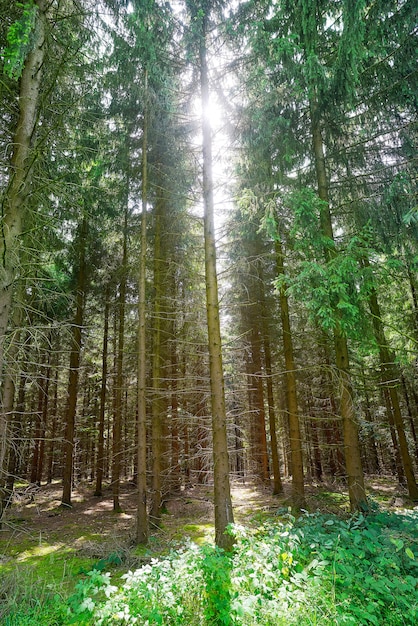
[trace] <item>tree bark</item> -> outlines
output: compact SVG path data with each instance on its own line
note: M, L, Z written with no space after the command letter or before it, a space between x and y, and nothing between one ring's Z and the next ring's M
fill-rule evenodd
M161 197L157 197L155 221L154 260L154 309L153 332L152 373L152 432L151 436L152 474L151 482L152 488L152 497L150 513L150 521L157 526L161 525L162 502L162 419L163 412L161 367L162 363L162 301L163 279L163 262L162 258L163 252L161 244L162 228L162 218L163 202Z
M343 438L350 504L352 510L364 510L368 508L367 499L364 484L364 477L361 459L357 419L354 411L353 394L349 365L349 360L347 340L342 331L338 317L337 304L335 302L336 322L334 330L334 344L340 392L340 408L343 424ZM310 111L313 149L319 197L323 202L320 215L320 224L322 235L334 244L334 240L329 201L329 190L326 172L324 149L317 103L312 99L310 103ZM327 263L338 253L334 246L326 246L324 252Z
M215 541L218 546L227 550L231 549L234 542L233 536L225 532L228 525L234 523L229 476L229 464L223 370L222 361L222 350L220 328L214 223L213 179L212 168L212 140L210 123L206 113L209 109L209 81L207 64L206 43L207 23L208 17L206 12L202 18L199 51L200 79L202 106L203 170L204 234L206 293L206 304L209 350L213 447L214 481L215 535Z
M102 359L102 371L100 395L99 418L99 426L97 446L96 477L95 496L102 496L102 490L104 471L104 441L105 419L108 363L108 347L109 325L109 311L110 307L109 303L110 289L107 287L105 297L104 325L103 336Z
M252 315L253 311L247 309L254 309L255 303L251 303L246 307L247 311L242 314L246 319L246 329L249 337L248 352L246 360L247 382L251 439L252 448L251 453L255 476L260 480L266 483L270 481L267 446L263 383L262 378L261 349L260 343L261 339L258 329L258 320L253 319Z
M391 356L389 346L385 336L377 294L374 288L370 290L369 303L374 331L379 350L380 362L381 379L383 387L386 388L390 401L391 407L388 407L388 413L392 413L394 423L398 437L400 454L407 485L409 496L412 500L418 500L418 487L415 479L412 460L410 455L402 418L397 387L400 383L400 374L396 369L393 357ZM364 262L368 265L368 261Z
M140 262L138 283L139 289L138 314L138 378L137 382L138 400L138 410L137 433L138 440L137 461L137 505L136 528L136 543L145 544L148 539L147 494L146 466L147 458L146 433L146 262L147 240L147 194L148 180L147 176L148 170L147 161L148 139L148 77L147 70L145 70L144 85L146 103L145 107L143 125L142 148L142 212L140 246Z
M263 335L264 355L266 379L268 410L270 437L273 475L273 495L277 495L283 493L283 486L280 473L280 462L278 450L275 407L272 376L273 376L269 330L267 322L263 317Z
M280 307L282 327L283 346L286 372L285 373L286 395L288 416L291 458L292 490L292 500L297 508L304 506L305 502L303 466L303 457L296 384L296 372L293 351L293 344L291 332L288 299L286 293L286 287L283 281L285 274L283 248L279 237L275 241L276 255L276 267L278 275L282 280L280 288Z
M127 238L128 216L128 208L126 204L124 213L123 236L123 245L119 299L119 305L118 309L119 313L118 342L116 364L116 374L115 407L113 425L112 469L112 483L113 509L116 513L121 511L120 500L120 481L122 450L122 443L123 383L124 345L125 327L125 309L126 293L127 271Z
M20 257L19 244L26 207L30 191L31 174L35 157L31 150L37 122L42 80L42 68L45 56L45 18L46 4L45 0L35 0L38 11L34 33L33 47L26 59L20 80L19 101L19 110L16 128L13 138L13 147L8 185L1 204L0 249L0 381L4 377L4 344L8 326L12 300L13 287ZM0 472L2 469L7 447L7 415L2 408L0 412Z
M66 423L64 441L64 457L63 482L62 505L67 506L71 506L71 500L73 469L74 440L76 411L82 340L82 328L84 312L84 306L86 283L86 241L88 226L87 219L84 215L81 225L79 235L78 270L76 300L76 311L72 331L70 361L70 367L67 397Z

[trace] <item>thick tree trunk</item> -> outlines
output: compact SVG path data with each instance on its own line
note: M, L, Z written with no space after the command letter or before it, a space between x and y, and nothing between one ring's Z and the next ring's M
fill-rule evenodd
M13 148L10 166L9 182L1 203L0 250L0 381L4 375L4 346L9 320L15 276L19 263L19 244L27 201L30 191L31 172L35 156L31 151L37 121L42 79L42 70L45 54L45 18L46 4L45 0L37 0L38 14L34 31L33 47L26 59L20 81L19 102L19 110L16 128L13 138ZM3 401L0 411L0 473L2 470L7 448L7 413L5 413ZM3 398L8 394L7 389L3 389ZM3 480L0 474L0 486Z
M285 284L282 282L280 289L280 307L282 327L283 346L286 370L285 374L286 394L288 416L291 457L292 491L292 499L296 507L300 507L304 505L305 501L303 467L303 458L296 385L296 372L293 351L293 344L290 323L289 307ZM276 267L279 278L285 278L284 259L283 251L280 238L277 238L275 243L276 251Z
M76 301L76 311L72 331L69 378L67 396L67 405L64 442L64 455L63 484L62 505L67 506L71 506L71 498L73 471L74 439L79 373L80 367L84 306L86 283L86 264L85 260L86 252L86 241L88 226L86 217L84 217L81 226L79 235L78 270Z
M144 115L142 145L142 219L141 223L140 252L138 314L138 379L137 383L138 399L138 411L137 434L138 441L137 460L137 506L136 529L136 543L141 544L147 543L148 538L147 495L146 465L147 461L146 430L146 262L147 240L147 193L148 181L147 176L148 170L147 161L148 139L148 104L146 104ZM145 69L145 99L148 100L148 79L147 72Z
M13 457L15 453L15 447L18 441L13 441L15 428L16 415L13 410L15 398L16 381L19 377L19 370L21 363L17 364L18 353L21 336L21 332L19 328L21 324L22 312L20 307L15 307L13 317L13 321L14 331L7 352L7 356L8 366L6 370L1 394L0 415L0 434L0 520L2 510L1 501L3 497L8 498L7 492L4 488L8 481L8 469L5 467L11 463L7 459L7 454Z
M340 408L343 424L343 436L346 467L351 510L363 510L368 508L367 499L364 484L364 477L361 459L358 426L354 409L352 384L350 373L347 340L343 333L337 317L334 333L334 344L340 391ZM324 149L319 118L318 105L312 100L310 104L310 109L313 149L317 180L319 197L323 202L320 217L320 224L322 235L334 243L334 239L329 202L329 191L325 163ZM324 251L326 260L330 261L337 253L335 247L327 246Z
M204 235L206 291L206 303L209 351L213 442L214 484L215 532L215 541L218 546L225 549L231 549L234 541L232 536L226 533L227 526L234 522L230 489L229 474L229 464L224 387L219 311L214 223L213 179L212 170L212 141L210 123L206 113L209 109L209 82L206 53L206 41L207 15L202 16L202 26L199 49L200 79L202 106L203 166Z

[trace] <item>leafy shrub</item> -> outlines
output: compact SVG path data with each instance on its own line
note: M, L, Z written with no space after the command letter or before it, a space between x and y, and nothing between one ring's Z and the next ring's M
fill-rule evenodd
M376 513L367 517L359 514L346 520L320 514L304 514L297 520L289 515L268 521L256 528L234 526L237 542L232 556L210 545L199 547L190 542L164 559L155 559L137 570L124 575L124 584L118 588L111 586L109 575L96 571L82 581L70 603L70 613L82 623L99 625L124 624L179 626L265 626L325 624L408 626L418 623L418 511L402 514Z

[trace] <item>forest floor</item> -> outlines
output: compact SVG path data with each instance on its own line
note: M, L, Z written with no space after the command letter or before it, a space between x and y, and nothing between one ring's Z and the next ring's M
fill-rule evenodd
M122 512L114 513L111 489L105 488L103 497L94 497L91 484L80 484L73 491L72 508L63 508L60 504L62 492L61 484L57 482L41 487L32 497L25 488L18 489L14 504L7 510L0 533L0 566L29 561L35 564L36 557L42 558L47 552L67 550L80 558L99 559L111 554L126 555L127 565L132 566L132 549L135 525L136 495L134 486L128 482L121 485L120 501ZM152 529L149 549L154 556L163 553L188 537L198 544L213 539L214 534L212 485L196 485L188 488L168 500L161 527ZM284 493L279 496L273 496L269 488L252 483L233 482L232 494L235 522L241 524L258 524L275 513L290 506L290 484L285 482ZM306 486L307 511L342 515L349 511L348 495L342 486L322 484ZM369 496L383 509L412 508L414 504L408 502L407 496L392 477L373 476L369 478L367 484ZM144 554L139 551L139 559L143 560Z
M336 483L309 484L306 488L306 511L320 515L291 516L291 484L285 480L283 494L274 497L268 487L251 483L232 482L232 497L238 537L234 557L238 578L232 582L230 557L218 555L214 549L213 490L212 485L193 485L167 501L160 528L152 528L147 546L134 546L136 489L129 481L121 485L120 496L121 512L114 512L111 487L107 486L102 497L94 497L92 484L79 484L73 491L73 507L61 507L62 485L58 482L33 490L29 486L17 485L15 500L6 512L0 532L0 624L8 626L53 626L71 624L94 625L96 617L90 612L94 584L90 577L111 575L112 585L123 587L133 603L130 610L140 611L144 623L194 625L213 622L211 610L224 611L224 600L237 619L234 623L264 626L318 624L418 624L418 564L417 509L392 477L368 477L367 491L377 516L350 518L347 489ZM140 594L130 579L139 573L148 591L157 579L164 586L153 594ZM163 600L176 597L175 606L188 613L163 622L161 616L173 610ZM304 598L297 611L292 603L301 593ZM368 605L364 606L364 580L370 583L367 591ZM177 571L180 566L184 587L178 586ZM173 559L174 569L165 570L167 560ZM202 577L201 567L209 568L208 578ZM227 621L218 623L233 624L229 612ZM99 592L99 602L105 601L104 594ZM145 605L138 609L138 597ZM299 579L305 580L302 593ZM207 587L197 588L197 580ZM128 606L123 590L123 606ZM238 538L251 536L251 542ZM276 616L284 612L280 622ZM359 576L359 566L365 571Z

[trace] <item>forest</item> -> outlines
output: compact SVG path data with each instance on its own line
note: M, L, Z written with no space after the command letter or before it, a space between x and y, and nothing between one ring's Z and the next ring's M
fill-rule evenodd
M123 624L204 626L275 626L291 624L412 625L418 623L418 396L417 5L407 0L0 0L0 623L6 625Z

